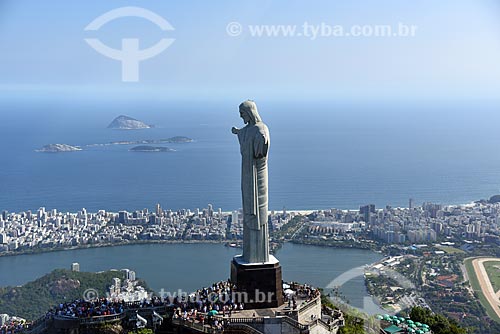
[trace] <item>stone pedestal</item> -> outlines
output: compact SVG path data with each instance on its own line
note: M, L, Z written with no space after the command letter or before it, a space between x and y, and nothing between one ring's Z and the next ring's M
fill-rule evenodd
M245 305L245 309L259 308L266 308L277 307L283 304L282 274L281 267L278 260L274 256L270 255L268 262L260 263L247 263L239 256L235 256L231 263L231 282L236 285L237 294L235 300L237 302L243 302Z

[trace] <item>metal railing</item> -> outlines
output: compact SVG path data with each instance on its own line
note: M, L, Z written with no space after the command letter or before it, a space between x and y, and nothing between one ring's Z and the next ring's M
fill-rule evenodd
M197 323L193 320L187 320L180 318L173 318L172 320L172 324L176 324L175 325L187 327L195 330L199 332L207 333L211 334L218 333L222 333L222 330L218 330L218 329L203 325L199 323Z
M317 297L306 303L303 307L299 307L299 312L304 312L317 305L320 299L321 298Z
M324 321L321 319L315 319L311 325L311 327L318 325L324 328L329 331L331 331L334 329L339 327L337 323L335 323L329 324Z
M229 324L230 327L233 327L233 324L260 324L264 323L264 318L262 317L257 317L253 318L224 318ZM297 329L303 334L309 333L310 326L302 324L295 320L287 316L281 316L279 317L283 320L282 321L287 323L291 326Z
M21 333L38 334L45 332L48 328L49 325L52 320L52 318L48 318L44 316L36 320L27 327L20 331Z
M289 317L285 316L282 317L283 321L299 330L301 334L309 333L309 329L310 327L311 326L302 324L295 320Z
M250 318L231 318L225 319L231 323L253 323L264 323L264 318L262 317L255 317Z
M78 318L80 323L80 325L90 325L103 323L108 322L112 322L119 321L123 320L126 316L126 314L125 313L122 313L113 315L98 316L86 318Z
M244 323L233 323L224 329L225 334L226 333L230 333L229 334L234 330L238 332L236 333L253 334L264 334L264 333L249 325Z

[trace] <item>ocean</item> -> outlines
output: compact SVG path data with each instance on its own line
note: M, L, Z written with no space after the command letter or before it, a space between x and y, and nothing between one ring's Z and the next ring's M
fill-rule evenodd
M18 211L35 210L42 206L72 212L85 208L91 212L101 209L112 211L152 208L159 202L164 209L203 208L209 204L227 211L241 208L239 144L230 130L232 126L243 126L237 110L240 101L209 101L115 100L75 98L22 98L17 96L0 101L0 210ZM269 204L271 210L294 209L299 210L333 208L355 209L364 204L407 206L410 197L418 204L428 201L444 204L466 203L500 193L500 141L498 105L491 103L371 103L367 101L353 102L285 102L256 100L261 116L270 129L271 145L269 164ZM34 151L46 144L59 143L74 145L99 144L122 140L162 139L174 136L185 136L195 139L191 144L166 144L177 152L128 152L128 145L96 146L77 152L51 154ZM107 125L121 113L157 126L151 130L107 130Z

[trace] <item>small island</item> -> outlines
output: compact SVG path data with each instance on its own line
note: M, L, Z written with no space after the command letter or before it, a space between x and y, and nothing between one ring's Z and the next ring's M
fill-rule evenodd
M160 141L168 143L190 143L194 141L193 139L183 136L176 136L166 139L160 139Z
M115 129L129 130L138 129L148 129L153 127L152 125L148 125L141 121L128 116L122 115L121 115L117 117L108 125L108 128Z
M155 144L174 143L178 144L183 143L190 143L194 141L193 139L187 137L181 136L170 137L172 138L162 139L150 139L134 141L117 141L111 142L107 144L96 144L99 145L128 145L149 144Z
M142 145L140 146L136 146L130 149L129 151L138 152L173 152L176 150L167 147L153 146Z
M73 146L65 144L48 144L39 149L35 150L36 152L51 153L70 152L79 151L83 150L81 148L77 146Z

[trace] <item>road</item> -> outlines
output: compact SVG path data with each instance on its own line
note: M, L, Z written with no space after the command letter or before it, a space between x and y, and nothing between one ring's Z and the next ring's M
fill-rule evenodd
M301 222L301 226L295 231L290 239L290 240L294 240L297 234L301 232L304 227L306 226L306 222Z
M466 282L470 280L469 279L467 271L464 264L460 264L460 268L463 276L463 278L462 282Z

